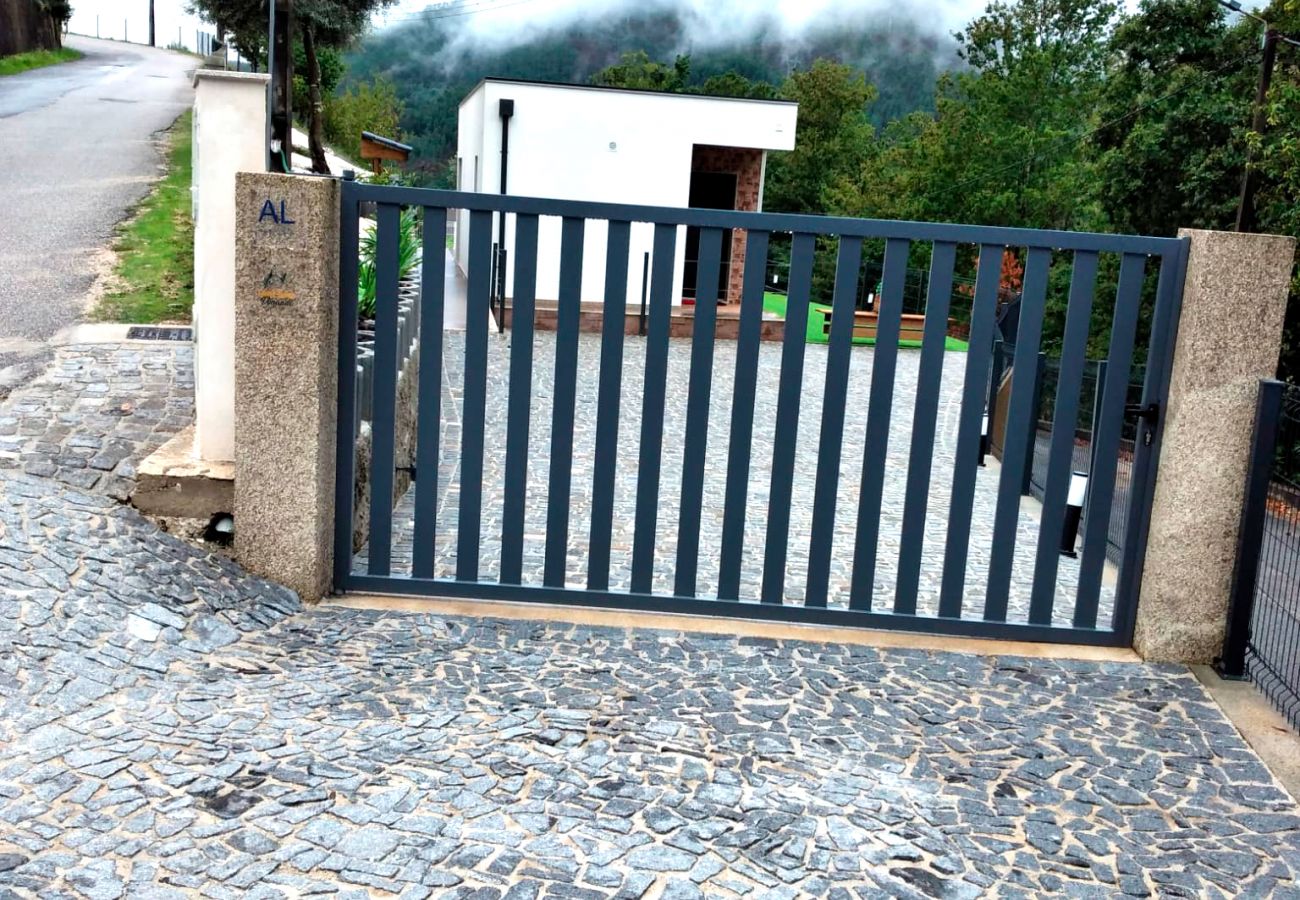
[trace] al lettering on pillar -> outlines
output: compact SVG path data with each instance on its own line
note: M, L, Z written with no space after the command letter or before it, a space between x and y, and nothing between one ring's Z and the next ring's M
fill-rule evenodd
M287 202L284 198L279 199L278 208L274 201L268 197L262 205L258 219L259 225L269 218L274 224L283 225L295 225L295 220L289 217L287 210Z

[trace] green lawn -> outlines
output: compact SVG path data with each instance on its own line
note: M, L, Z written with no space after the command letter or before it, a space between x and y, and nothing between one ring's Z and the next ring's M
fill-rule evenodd
M138 207L132 217L120 226L113 248L118 256L110 289L94 311L95 317L106 321L141 323L189 321L193 300L193 268L194 234L191 218L191 112L187 111L178 118L168 133L167 172Z
M807 338L809 342L826 343L827 339L823 330L823 320L818 311L829 311L831 307L820 304L811 304L807 328ZM785 318L787 299L785 295L773 292L764 292L764 311ZM967 342L950 336L945 336L945 350L964 352L969 348ZM899 340L899 348L920 348L923 342L913 340ZM860 345L875 345L875 338L855 337L852 343Z
M56 51L40 50L0 57L0 77L11 75L37 68L79 59L84 55L78 51L68 48L64 48Z

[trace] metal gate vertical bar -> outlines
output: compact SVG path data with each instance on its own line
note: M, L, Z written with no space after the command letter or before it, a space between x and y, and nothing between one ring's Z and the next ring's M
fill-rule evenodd
M1013 370L1010 402L991 544L984 614L986 621L1005 621L1006 617L1019 516L1021 492L1026 469L1032 463L1025 435L1032 435L1037 423L1035 404L1039 350L1051 254L1051 250L1043 248L1028 248L1016 341L1016 363Z
M447 255L445 249L447 210L429 207L425 209L422 234L423 253L419 347L420 356L416 446L415 506L413 532L412 577L431 578L434 574L436 554L437 505L442 409L442 349L445 312L445 268Z
M855 609L872 609L874 581L879 542L879 526L901 322L903 293L910 242L904 239L890 238L886 242L869 399L850 594L850 608Z
M397 205L383 204L377 208L376 245L376 313L374 347L374 391L371 438L371 491L369 509L368 573L372 575L388 575L390 570L395 454L395 412L398 370L398 235L401 211Z
M986 244L980 246L970 328L952 483L942 576L939 616L953 618L960 617L963 603L984 399L985 382L989 369L1003 246Z
M636 489L635 524L632 555L631 591L635 593L650 593L652 589L662 463L665 399L677 228L669 225L655 225L652 245L653 267L649 296L649 310L645 344L644 387Z
M608 225L606 256L606 275L598 388L596 429L594 455L587 585L590 590L608 589L615 481L618 465L618 430L621 399L624 336L626 321L630 234L630 222L612 220Z
M789 527L804 355L807 342L807 324L816 237L800 233L793 237L772 453L767 526L760 597L762 602L779 604L783 602L789 539Z
M488 321L490 316L491 264L491 227L493 219L491 212L475 210L470 214L469 257L467 281L464 374L462 401L459 500L457 537L456 580L477 582L479 575L483 461L486 398Z
M338 372L339 412L337 428L334 559L333 583L336 589L345 588L352 572L353 556L354 493L356 468L357 364L358 281L359 253L359 205L354 177L345 176L341 184L340 203L340 312Z
M564 587L566 580L568 531L569 521L576 393L577 362L585 225L585 219L565 217L562 222L561 253L558 297L550 464L548 477L547 523L543 583L550 587Z
M1144 406L1154 404L1158 410L1158 422L1140 420L1135 443L1130 505L1117 587L1113 629L1127 645L1131 645L1145 557L1150 511L1153 500L1168 390L1177 335L1190 238L1182 238L1176 251L1162 256L1142 401Z
M910 447L894 609L896 613L915 614L934 451L934 439L945 356L946 333L955 264L956 244L944 242L934 244L925 312L925 320Z
M756 397L766 271L770 239L769 232L750 230L747 236L746 256L736 348L736 359L721 542L718 597L722 599L738 599L743 550L752 445L754 408Z
M715 337L716 307L719 291L720 263L723 231L719 227L700 228L695 310L690 367L682 471L682 482L674 593L679 596L694 597L696 592L703 484L705 473L709 411Z
M833 295L815 486L808 555L808 568L805 605L823 607L827 605L833 539L853 334L855 326L855 311L863 240L846 236L840 240Z
M1051 624L1054 603L1068 487L1072 477L1073 457L1091 313L1099 260L1098 254L1090 251L1076 251L1074 260L1054 406L1046 477L1044 487L1028 621L1035 624Z
M1261 551L1266 538L1265 527L1268 514L1268 498L1285 388L1283 382L1263 379L1259 385L1244 499L1240 519L1227 625L1221 657L1215 667L1223 678L1240 679L1246 677L1246 653L1251 640L1251 628Z
M1139 317L1146 258L1136 254L1124 254L1121 260L1105 375L1098 401L1100 412L1097 417L1084 520L1078 591L1073 624L1081 628L1095 628L1119 458L1119 451L1137 323Z
M515 223L514 265L509 372L509 385L505 465L503 479L503 511L501 541L500 579L502 583L519 584L522 579L522 566L524 523L527 509L527 472L531 415L537 260L539 222L537 216L519 214ZM504 322L504 297L501 297L501 311Z

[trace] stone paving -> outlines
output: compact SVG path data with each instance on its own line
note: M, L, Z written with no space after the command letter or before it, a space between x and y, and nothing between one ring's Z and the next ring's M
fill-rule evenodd
M193 349L189 343L130 343L67 346L57 350L50 366L36 380L14 392L0 407L0 469L21 469L31 475L51 477L78 489L94 490L123 501L129 497L138 462L193 420Z
M343 897L557 898L1119 896L1300 898L1300 812L1188 672L1180 667L1051 661L332 608L303 609L293 594L168 535L106 495L9 468L0 470L0 898ZM88 401L88 436L129 440L138 452L167 430L165 414L128 438ZM80 351L60 357L75 384L103 383L70 362ZM128 366L120 348L93 357Z
M299 612L293 596L169 536L105 498L21 474L0 474L0 898L341 897L563 898L1117 896L1300 898L1300 812L1187 671L1179 667L1038 660L329 608Z
M917 610L929 616L937 612L966 356L950 352L945 355L924 535ZM874 594L876 609L893 607L920 351L899 352L879 532ZM798 429L785 592L786 603L802 603L807 572L827 347L811 343L806 349L804 385ZM848 606L873 349L854 347L831 557L829 606ZM761 344L741 583L741 599L758 597L763 566L781 354L780 344L765 342ZM698 597L716 597L723 517L736 343L722 340L715 347L701 534ZM653 591L673 594L690 353L690 340L670 341ZM541 584L545 548L555 345L553 332L538 332L534 350L523 577L526 584ZM616 478L610 584L613 591L630 588L643 383L644 338L626 338L619 424L619 465ZM567 582L572 588L586 585L601 336L580 334ZM503 502L510 336L490 336L480 578L497 578ZM463 373L463 336L451 333L445 343L442 452L440 471L436 576L454 578L460 482L459 443ZM992 457L976 477L963 616L982 618L1000 470ZM1024 497L1019 513L1008 620L1026 622L1039 531L1038 502ZM414 491L399 501L394 512L394 573L410 573ZM1060 556L1053 624L1068 625L1073 617L1079 560ZM1099 623L1106 626L1114 606L1113 580L1106 578L1101 589ZM363 572L369 558L364 547L354 566Z

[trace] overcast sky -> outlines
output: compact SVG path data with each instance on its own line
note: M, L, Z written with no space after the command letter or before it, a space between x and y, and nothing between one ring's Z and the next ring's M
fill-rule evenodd
M812 24L821 25L869 13L906 17L917 16L937 30L952 31L982 12L988 0L811 0L457 0L433 4L426 0L400 0L374 20L377 27L402 23L432 6L432 15L445 16L461 28L466 41L513 42L537 30L581 18L593 17L621 3L641 10L668 3L691 10L693 44L706 44L722 38L732 38L772 16L791 34ZM125 29L132 41L147 40L148 0L73 0L73 30L94 35L97 23L102 35L121 39ZM184 13L186 0L155 0L160 40L174 40L176 34L188 35L203 24ZM1246 7L1257 8L1262 0L1246 0ZM1123 0L1129 8L1135 8L1138 0Z
M398 23L416 16L427 7L434 6L433 15L443 15L462 23L467 36L486 41L514 39L526 31L598 14L617 4L619 0L460 0L434 5L425 0L401 0L375 19L377 25ZM811 24L829 23L866 12L887 14L892 11L904 18L914 14L907 4L882 0L681 0L673 5L689 8L696 26L695 39L702 41L733 35L772 16L788 31L797 32ZM987 0L929 0L913 9L939 28L954 29L982 11ZM644 10L658 4L669 5L665 0L633 0L628 4Z

